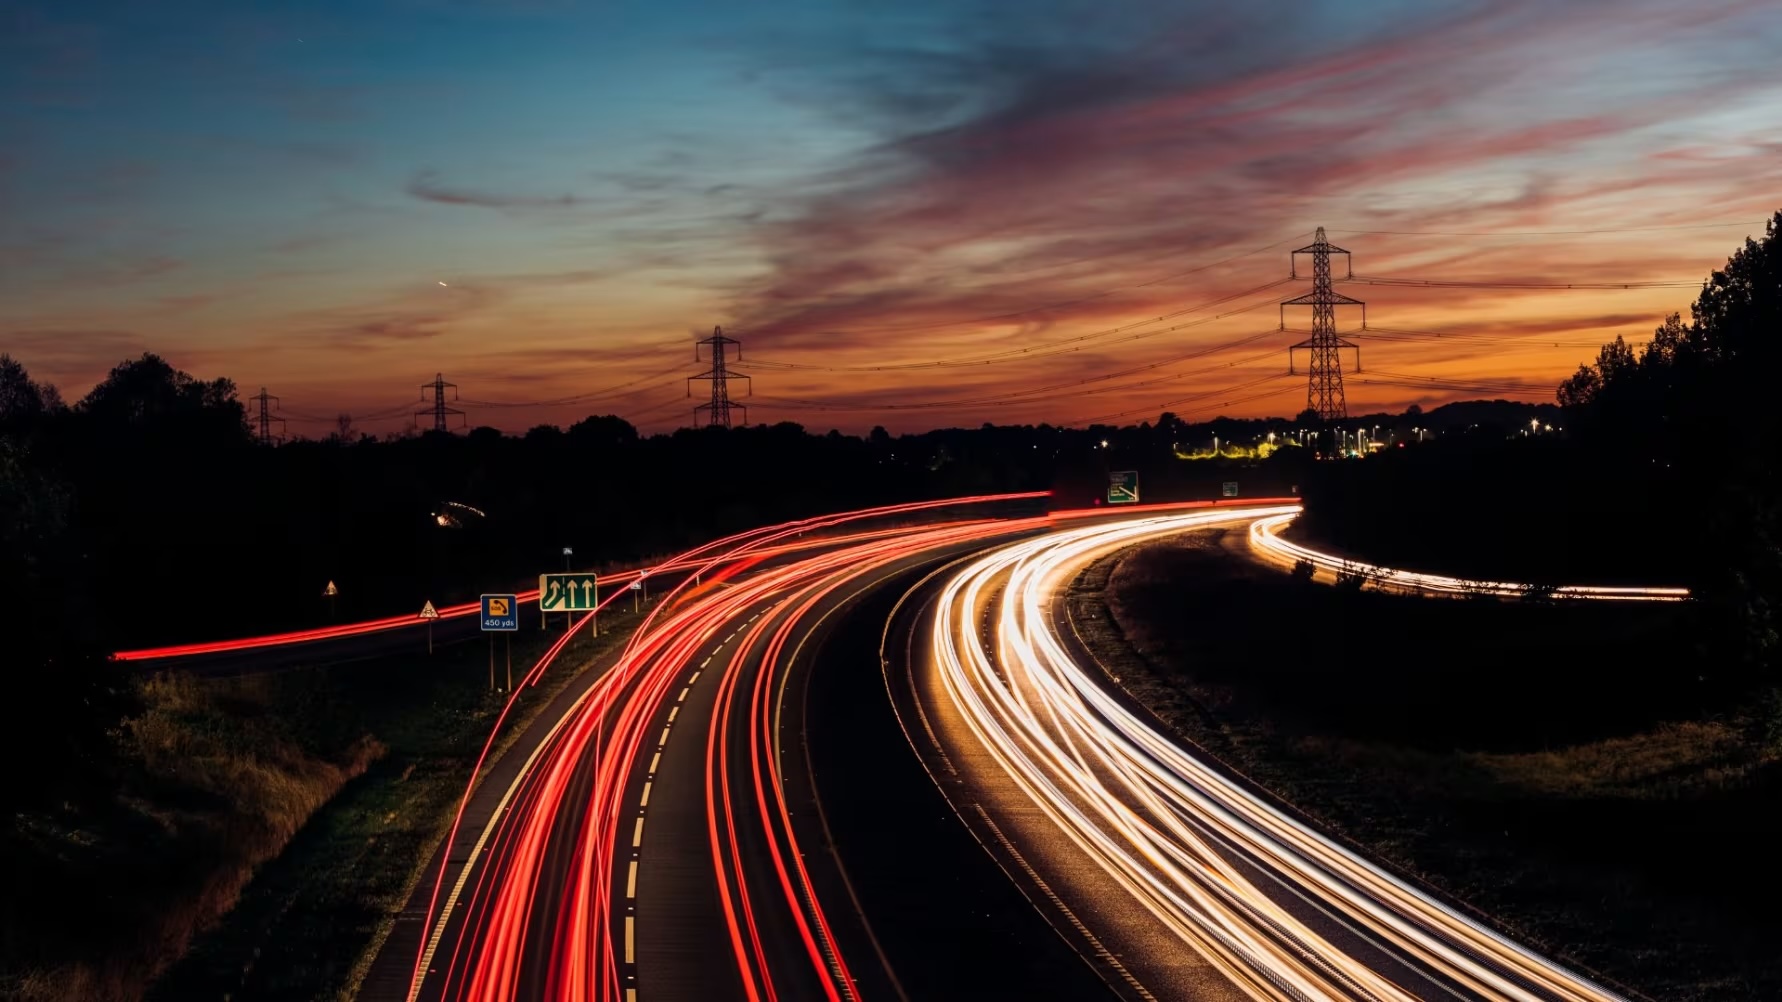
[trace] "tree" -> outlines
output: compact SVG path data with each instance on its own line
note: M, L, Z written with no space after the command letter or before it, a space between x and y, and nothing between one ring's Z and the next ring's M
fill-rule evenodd
M1782 211L1770 219L1762 242L1749 240L1706 283L1692 307L1690 325L1672 313L1638 354L1619 337L1559 387L1558 399L1598 449L1631 450L1648 465L1678 471L1677 504L1690 504L1704 514L1708 538L1696 592L1713 607L1708 614L1720 639L1733 641L1737 661L1765 670L1775 667L1782 600L1782 485L1772 459L1782 423L1768 380L1782 350L1775 333L1782 328Z
M8 697L0 702L0 754L9 762L32 764L12 771L0 797L6 815L75 803L104 795L103 779L114 762L113 730L135 705L128 675L106 657L95 636L80 585L85 573L71 533L72 501L65 486L28 464L28 455L11 439L0 437L0 607L27 626L9 637Z
M0 433L25 431L31 428L46 415L62 408L60 396L53 386L33 381L22 365L9 355L0 353Z
M217 432L237 434L246 441L249 437L245 408L236 398L236 386L228 379L203 381L175 369L159 356L147 352L139 358L119 365L77 405L88 418L118 427L127 426L147 427L158 422L194 418L202 419L198 423L182 422L182 431L191 432L203 425Z

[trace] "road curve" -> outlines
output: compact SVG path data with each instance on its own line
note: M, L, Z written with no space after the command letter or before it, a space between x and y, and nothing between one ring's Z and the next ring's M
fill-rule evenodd
M408 999L495 999L521 997L577 1000L700 999L856 998L883 970L870 962L864 976L849 968L849 955L870 951L870 936L852 910L835 920L824 903L846 899L845 882L833 871L814 872L803 848L822 836L809 830L808 781L783 753L789 672L806 638L835 610L882 579L952 548L981 548L987 540L1044 527L1045 518L966 521L831 539L825 549L754 562L749 553L784 546L793 530L758 533L742 545L711 551L697 574L666 599L617 661L537 742L475 839L447 838L452 848L434 884ZM827 527L886 512L877 510L832 518Z
M1383 589L1407 592L1452 595L1482 595L1503 598L1521 597L1536 589L1533 584L1468 579L1396 569L1346 559L1282 538L1281 533L1300 513L1296 510L1253 520L1250 524L1249 540L1252 551L1268 562L1288 567L1300 561L1310 562L1316 573L1363 575ZM1550 594L1554 599L1677 602L1689 599L1689 589L1676 587L1567 585L1552 588Z
M1499 935L1346 849L1203 758L1159 733L1100 679L1062 609L1061 592L1084 566L1123 546L1208 525L1290 519L1295 507L1166 514L1070 528L998 547L938 573L912 592L886 631L883 654L886 681L908 737L950 802L1064 937L1101 971L1115 995L1131 999L1483 999L1603 1002L1620 996Z

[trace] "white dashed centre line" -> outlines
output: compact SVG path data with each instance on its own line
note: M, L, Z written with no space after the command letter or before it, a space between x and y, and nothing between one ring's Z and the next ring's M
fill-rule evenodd
M654 778L658 770L671 728L678 715L680 705L690 693L692 684L697 681L703 669L720 654L723 646L736 636L740 629L731 633L688 677L686 685L679 694L659 737L658 748L650 762L647 777L640 794L639 815L636 820L632 840L633 858L628 865L626 888L626 899L635 900L639 864L636 858L641 844L646 809L652 792ZM635 918L628 915L625 919L625 964L635 964ZM637 992L636 988L626 988L626 1002L636 1002ZM747 622L751 623L762 614L758 613ZM634 973L627 979L635 979Z

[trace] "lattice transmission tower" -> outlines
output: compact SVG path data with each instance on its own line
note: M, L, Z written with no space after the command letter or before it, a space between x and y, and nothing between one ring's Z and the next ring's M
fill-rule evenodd
M694 425L701 425L701 413L705 415L704 425L731 428L731 410L740 410L745 425L747 421L747 405L732 402L729 395L728 381L732 379L739 379L749 383L752 394L752 382L749 376L731 372L727 367L726 346L736 346L736 359L741 359L740 341L723 335L721 327L714 326L712 335L696 342L696 359L701 359L699 346L705 346L709 349L710 368L705 372L688 378L688 395L691 396L691 383L696 380L710 381L710 401L694 408Z
M257 437L261 444L270 446L283 439L286 423L284 419L273 416L272 411L276 409L280 398L270 395L263 386L259 394L248 399L258 404L257 419ZM271 427L276 422L280 427L279 435L274 436Z
M432 389L431 407L413 412L417 418L430 413L433 418L433 431L448 432L448 416L455 415L461 417L461 426L467 424L464 411L448 406L443 392L448 388L453 390L453 401L458 399L457 384L444 381L442 374L437 373L434 381L421 385L421 399L425 402L429 400L427 390Z
M1363 308L1362 327L1366 327L1364 302L1336 292L1333 286L1330 258L1332 254L1343 254L1348 264L1348 277L1353 277L1351 252L1329 243L1323 227L1317 227L1313 244L1290 253L1290 275L1297 279L1297 255L1310 254L1313 259L1313 290L1309 293L1281 303L1281 329L1285 330L1284 309L1285 305L1309 305L1314 309L1311 337L1290 347L1290 374L1293 370L1294 350L1308 350L1311 357L1308 378L1307 408L1316 412L1320 420L1327 423L1348 417L1339 352L1344 348L1356 351L1356 371L1360 371L1359 346L1337 336L1334 309L1339 305L1357 305Z

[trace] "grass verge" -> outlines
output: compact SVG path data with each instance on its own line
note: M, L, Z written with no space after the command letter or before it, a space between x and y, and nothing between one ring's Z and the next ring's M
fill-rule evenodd
M1091 567L1071 595L1072 618L1125 686L1175 731L1235 767L1375 858L1488 915L1499 927L1551 954L1651 997L1682 1000L1782 998L1782 968L1773 951L1782 929L1770 906L1782 883L1770 858L1782 837L1782 765L1774 748L1753 739L1748 712L1740 702L1698 691L1678 625L1662 611L1595 606L1542 606L1341 593L1234 559L1214 533L1132 549Z
M0 995L25 1000L79 999L100 1002L141 998L145 986L203 930L233 906L257 868L280 852L316 809L385 755L385 746L371 734L304 717L316 705L296 679L282 677L205 682L176 676L145 679L140 686L141 713L125 724L119 737L123 764L113 795L62 823L16 822L8 852L6 970L0 977Z
M316 813L280 855L259 870L234 909L153 987L149 999L350 999L445 834L479 752L506 697L488 691L488 652L482 641L472 641L425 656L305 669L296 673L335 693L334 711L350 713L388 752ZM601 637L578 636L509 716L487 762L492 763L558 693L586 668L624 642L638 618L628 612L603 615ZM516 679L556 638L556 633L524 630L512 637Z

